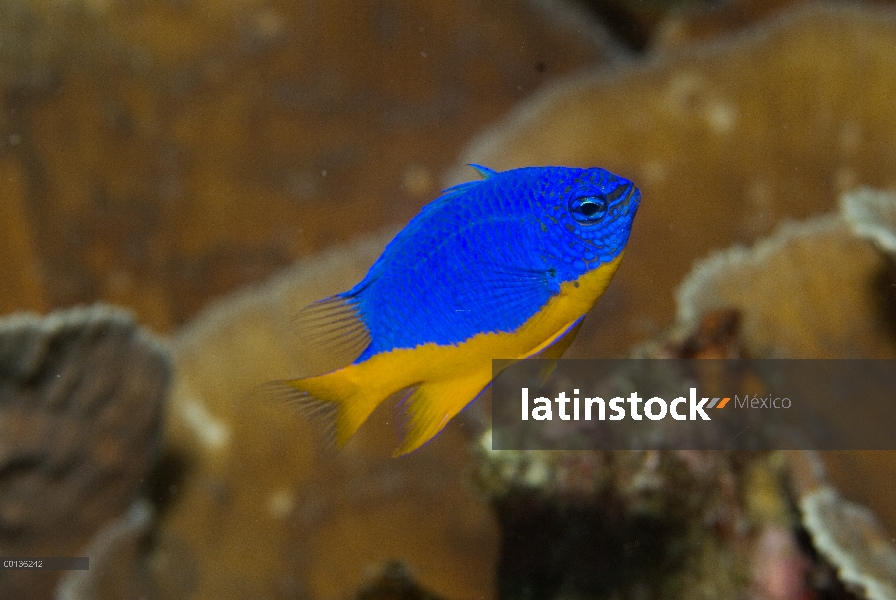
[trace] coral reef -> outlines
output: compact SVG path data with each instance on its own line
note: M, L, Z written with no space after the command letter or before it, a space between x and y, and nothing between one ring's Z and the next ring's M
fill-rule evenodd
M59 5L35 0L0 2L0 174L5 186L0 221L13 230L12 237L0 236L0 251L13 262L0 261L0 271L11 285L0 287L0 311L47 308L100 300L131 306L141 321L165 331L183 323L216 296L265 278L297 257L407 219L437 192L436 179L470 136L550 78L612 59L618 54L598 23L558 2L421 0L375 2L299 0L178 5L164 0L139 3L73 0Z
M743 595L747 580L754 598L804 598L816 593L882 599L894 598L896 552L883 526L869 509L841 497L837 485L853 496L857 490L841 476L828 479L822 461L860 463L869 454L877 454L884 472L873 488L896 476L892 453L826 453L819 457L802 452L768 453L672 451L666 452L494 451L489 431L482 437L477 481L494 503L502 526L502 556L498 572L500 597L520 598L534 588L536 596L736 598ZM893 300L887 293L896 283L886 252L896 230L884 216L896 210L896 195L872 190L860 190L842 197L841 212L787 225L752 248L734 247L698 263L678 291L678 321L669 331L632 352L639 358L726 357L896 357ZM868 500L893 523L892 497L878 493ZM644 552L613 552L617 548L637 547L646 535L652 543ZM812 547L803 546L797 532L803 527ZM581 562L601 567L587 570ZM546 558L542 547L555 554ZM550 440L534 446L550 447Z
M832 487L824 487L808 493L801 498L800 506L805 526L812 536L814 545L837 569L838 577L847 585L853 588L870 600L888 600L896 598L896 553L873 513L866 508L845 500Z
M0 556L81 556L80 551L103 525L123 513L139 495L161 449L163 403L170 375L170 356L167 349L135 324L131 316L117 309L99 306L58 312L41 319L32 315L13 316L0 321ZM2 598L47 597L58 573L4 570L0 583Z
M766 587L782 568L792 580L787 593L754 597L800 599L809 593L805 579L810 563L799 546L794 530L798 518L786 496L784 457L777 453L620 451L602 452L576 451L493 451L487 435L483 440L477 479L492 499L502 527L501 558L498 569L500 598L551 598L561 596L600 598L742 598L746 589ZM793 564L781 564L790 552Z
M739 310L742 317L743 341L752 356L786 358L896 358L896 337L891 319L881 307L882 293L889 283L877 279L888 276L886 258L864 240L855 236L841 216L823 216L786 226L751 249L736 247L716 255L698 264L678 292L678 318L685 322L694 321L707 311L726 308Z
M843 196L841 203L841 212L857 236L870 240L892 258L896 260L896 195L890 192L865 188Z
M125 514L109 523L97 532L81 552L90 558L89 570L64 572L55 591L56 600L93 600L98 598L183 597L185 590L165 590L166 594L148 593L152 588L145 567L145 548L153 527L155 511L148 500L140 497Z
M865 357L896 358L896 274L892 261L893 243L896 238L896 195L880 190L860 189L841 196L840 212L788 225L751 249L735 248L716 255L699 264L679 290L679 318L685 327L707 311L723 306L740 311L744 325L742 341L747 352L755 356L812 356L824 358ZM808 459L800 453L790 453L790 466L797 483L795 487L805 526L819 552L829 561L843 583L868 598L896 598L892 584L896 567L896 552L889 540L896 529L896 501L885 482L896 479L896 463L893 451L826 452ZM870 511L855 500L875 509Z

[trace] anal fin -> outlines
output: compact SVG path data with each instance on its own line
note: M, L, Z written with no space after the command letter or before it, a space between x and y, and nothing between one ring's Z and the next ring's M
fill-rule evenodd
M556 367L556 361L561 358L564 353L574 341L580 329L584 319L584 315L576 321L549 346L533 357L548 360L541 370L540 375L542 381L546 381L553 372Z
M484 381L478 376L459 379L429 382L420 385L407 400L406 404L409 421L403 442L393 455L397 457L415 450L437 435L457 413L478 396L481 391L488 385L488 378Z

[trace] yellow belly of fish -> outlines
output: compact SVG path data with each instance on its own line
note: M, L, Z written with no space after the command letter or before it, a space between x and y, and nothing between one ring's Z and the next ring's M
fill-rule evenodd
M456 345L425 344L411 349L400 349L378 354L359 364L354 364L322 376L296 380L290 384L322 400L337 403L337 444L344 445L377 406L391 395L401 390L418 386L408 400L409 426L406 436L396 455L407 453L419 447L436 435L449 421L487 386L492 378L492 359L522 359L535 355L554 344L581 317L588 312L607 287L622 258L621 254L613 261L587 273L575 281L562 283L560 292L516 331L511 333L485 333L476 335Z

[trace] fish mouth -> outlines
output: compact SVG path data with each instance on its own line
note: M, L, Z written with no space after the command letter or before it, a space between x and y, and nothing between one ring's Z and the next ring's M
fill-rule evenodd
M633 183L629 182L627 185L619 187L608 195L612 205L612 214L618 216L626 216L635 213L640 203L641 196L640 191Z
M634 183L629 183L620 202L620 209L623 214L634 214L637 210L639 206L641 198L640 190L636 187Z

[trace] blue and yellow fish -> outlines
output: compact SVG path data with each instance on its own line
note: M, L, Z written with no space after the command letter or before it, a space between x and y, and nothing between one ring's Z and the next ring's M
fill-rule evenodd
M342 447L379 404L397 392L407 391L408 429L396 456L415 450L438 434L448 422L492 382L492 359L523 359L537 355L558 359L574 339L584 317L604 291L620 263L641 197L633 183L600 168L530 167L499 172L473 164L484 179L453 186L428 205L392 240L361 282L349 290L308 306L298 315L309 340L352 347L358 357L347 366L322 375L279 382L310 412L327 412L334 416L336 442Z

